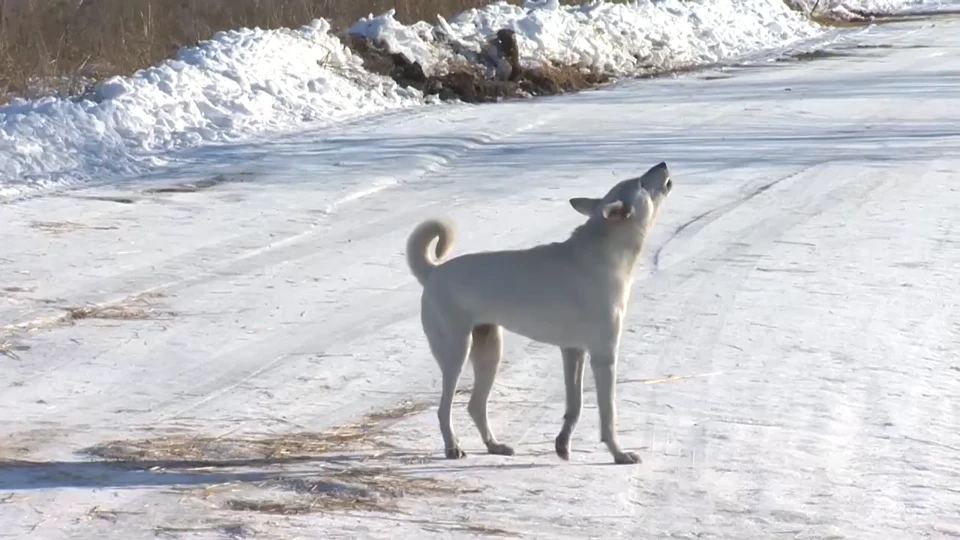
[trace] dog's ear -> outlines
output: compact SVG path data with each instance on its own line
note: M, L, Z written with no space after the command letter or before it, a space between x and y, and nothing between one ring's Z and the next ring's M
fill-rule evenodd
M650 169L642 176L639 179L640 186L650 193L667 192L672 188L672 183L670 180L670 174L667 166L665 162L661 162Z
M615 222L623 221L629 218L633 215L633 209L631 205L625 204L622 200L617 200L603 206L602 212L605 219Z
M600 203L602 199L594 198L585 198L581 197L579 198L573 198L569 201L572 207L578 212L589 217L593 212Z

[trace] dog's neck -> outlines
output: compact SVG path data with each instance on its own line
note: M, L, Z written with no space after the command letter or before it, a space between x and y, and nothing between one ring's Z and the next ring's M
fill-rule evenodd
M588 263L592 265L599 263L613 270L615 275L627 280L631 280L638 260L644 246L646 233L638 234L627 227L631 226L607 223L601 220L590 219L572 232L569 242L578 244L580 253L584 254L589 259Z

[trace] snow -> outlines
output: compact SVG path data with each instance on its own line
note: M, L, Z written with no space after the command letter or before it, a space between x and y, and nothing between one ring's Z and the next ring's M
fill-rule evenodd
M151 175L182 164L177 152L241 141L251 142L289 132L339 124L388 111L422 105L425 101L418 92L403 90L391 81L364 71L360 60L331 35L324 20L296 30L246 29L220 33L199 46L185 48L172 60L129 76L110 79L82 98L46 98L0 105L0 202L57 188L116 181L138 175ZM440 36L460 44L463 54L479 51L485 39L504 26L517 30L525 62L551 60L604 70L617 75L631 75L726 60L824 35L825 30L787 8L781 0L709 0L690 2L649 0L636 3L598 3L576 7L559 7L555 1L529 2L523 7L500 4L466 12L450 21L403 26L394 20L391 12L357 22L352 31L383 40L392 48L422 62L428 71L444 68L455 59L450 47L439 43Z
M486 106L421 107L248 144L242 141L187 152L192 166L163 181L139 178L0 204L5 243L0 261L0 538L317 538L412 539L492 537L550 538L950 538L959 534L960 365L957 361L960 234L956 224L960 146L960 19L944 15L849 32L829 46L841 54L812 60L708 70L670 79L633 81L575 95ZM420 288L404 267L404 240L418 220L448 214L459 227L455 254L562 239L580 220L566 199L602 194L611 184L664 159L670 164L676 186L645 251L626 320L618 388L620 442L645 460L639 467L614 466L600 441L591 375L570 463L552 453L565 396L557 350L507 334L504 364L489 408L499 439L519 449L513 458L485 455L459 396L454 415L468 459L445 461L435 417L440 375L418 326ZM153 449L129 463L102 462L79 451L94 445L132 439L153 440ZM143 318L70 320L65 309L88 304L147 310ZM335 433L344 443L321 455L290 449L291 436L310 443ZM158 187L207 180L219 173L228 181L185 192L156 191ZM391 511L327 505L369 495ZM287 515L249 509L250 502L281 502L299 512ZM169 455L162 445L199 438L192 454ZM365 432L353 439L355 425L368 414Z
M247 139L254 135L287 130L306 123L329 125L366 115L419 104L424 100L417 92L400 89L393 81L364 71L361 60L330 34L327 22L319 20L298 30L274 30L246 29L219 33L207 42L182 49L176 58L128 77L115 77L100 84L92 94L79 99L49 98L19 101L0 107L0 200L44 187L97 181L109 176L130 175L170 163L172 150Z

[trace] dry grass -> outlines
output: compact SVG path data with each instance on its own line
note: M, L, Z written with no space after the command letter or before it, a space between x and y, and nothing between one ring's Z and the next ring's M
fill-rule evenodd
M166 298L165 294L157 292L145 292L128 298L122 303L62 308L67 311L66 323L88 319L115 320L145 320L176 316L175 312L154 310L151 306L151 300ZM146 308L136 307L135 304L147 305Z
M118 320L144 320L154 317L154 312L139 308L122 306L108 306L90 306L70 308L65 308L71 321L89 319Z
M278 515L294 515L310 513L355 510L394 512L398 510L397 504L400 499L407 496L455 495L469 491L436 479L413 476L385 468L352 467L316 477L306 478L280 478L258 483L254 487L270 492L274 497L227 497L219 503L230 510L255 512Z
M531 69L525 70L521 76L519 83L519 88L526 93L532 95L551 95L575 91L609 82L610 77L598 72L585 70L578 67L553 64L547 64Z
M177 316L176 312L157 310L153 308L153 301L168 297L163 292L149 291L130 296L121 303L94 305L64 308L67 312L67 322L89 319L114 320L139 320L154 319ZM140 304L147 307L135 307Z
M212 437L174 436L149 439L107 442L84 450L84 454L154 470L188 470L199 473L225 468L260 467L268 471L279 465L293 461L323 460L325 465L314 474L289 476L285 473L256 482L230 481L188 491L229 510L277 515L295 515L308 513L359 510L388 512L397 511L397 501L407 496L449 495L475 491L436 480L402 473L391 468L333 465L343 460L343 456L322 460L333 452L355 451L374 441L388 424L423 411L427 405L406 401L393 408L367 415L360 422L324 432L299 432L270 437Z
M333 432L320 433L308 432L291 433L269 438L247 437L221 437L171 436L150 439L113 441L88 448L84 453L104 459L131 462L150 461L175 464L179 462L209 463L223 463L235 460L268 460L324 454L345 448L349 445L364 438L370 426L359 424L340 428Z
M8 467L12 463L17 462L30 453L30 449L27 445L23 444L19 441L0 440L0 467Z
M365 416L359 423L342 426L325 432L301 432L287 433L272 437L201 437L188 435L162 437L151 439L111 441L84 450L86 454L105 459L129 462L141 462L145 461L174 464L188 462L197 464L212 463L216 464L242 460L269 460L292 459L316 456L355 447L377 434L386 423L415 414L427 408L424 403L405 402L397 407Z
M8 343L6 339L18 337L26 333L54 328L66 325L72 325L77 321L90 319L111 320L141 320L162 319L178 316L176 312L156 309L152 307L151 301L167 296L162 293L154 292L146 292L129 297L121 302L110 304L93 304L84 306L68 307L58 306L64 314L45 317L4 326L0 326L0 343ZM62 300L37 300L46 304L60 304ZM15 346L14 350L29 350L29 346ZM0 353L5 352L0 347ZM137 307L139 304L146 307Z
M19 360L20 358L17 352L22 351L29 350L29 346L21 345L16 345L9 341L2 341L0 344L0 355L8 357L15 360Z

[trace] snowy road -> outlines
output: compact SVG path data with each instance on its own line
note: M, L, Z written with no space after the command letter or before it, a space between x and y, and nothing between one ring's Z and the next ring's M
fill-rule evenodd
M942 17L886 26L834 46L836 54L810 61L702 72L676 79L638 81L573 96L488 106L436 106L398 113L265 144L207 150L178 181L226 178L194 192L157 191L158 180L35 198L0 206L8 244L0 253L0 344L0 524L0 538L455 538L475 536L539 538L943 538L960 536L960 316L955 308L960 294L960 18ZM557 351L508 334L503 368L491 401L491 421L501 441L517 445L515 458L486 456L460 398L454 414L468 460L445 461L435 416L439 374L418 325L419 288L402 259L406 234L423 217L446 213L459 227L455 254L561 239L580 221L566 198L601 195L608 186L663 159L670 163L676 186L642 262L621 348L619 399L621 443L645 459L638 467L613 466L599 436L591 377L570 464L552 452L564 408L561 363ZM105 463L78 452L94 446L128 464ZM114 309L98 312L69 311L91 303Z

